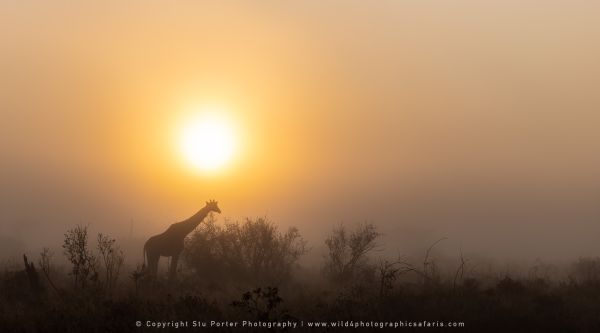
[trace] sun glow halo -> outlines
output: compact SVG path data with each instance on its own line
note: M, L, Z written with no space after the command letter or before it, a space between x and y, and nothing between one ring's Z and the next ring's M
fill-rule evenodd
M190 119L185 122L181 133L180 144L181 151L187 162L196 168L207 171L213 171L222 168L232 159L235 149L235 134L231 123L223 116L216 113L204 113Z

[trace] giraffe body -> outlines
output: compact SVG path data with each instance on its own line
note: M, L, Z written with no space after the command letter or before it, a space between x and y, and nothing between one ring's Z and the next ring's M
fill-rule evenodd
M171 261L169 269L169 280L174 280L176 276L176 272L179 256L184 248L184 240L187 235L192 232L211 211L221 213L216 201L208 201L204 207L191 217L181 222L172 224L166 231L160 234L153 236L147 240L144 246L144 259L147 260L149 273L155 278L158 270L158 263L161 256L167 257L171 257Z

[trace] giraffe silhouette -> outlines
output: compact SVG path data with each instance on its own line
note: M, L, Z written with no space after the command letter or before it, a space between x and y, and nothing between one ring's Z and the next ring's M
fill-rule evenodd
M169 272L169 280L174 280L176 276L176 270L179 256L184 248L184 238L195 229L210 212L214 212L221 213L217 201L211 200L206 202L206 206L201 209L195 214L184 221L172 224L166 231L160 234L153 236L147 240L144 246L144 265L147 259L149 273L156 278L158 267L158 263L160 256L171 257Z

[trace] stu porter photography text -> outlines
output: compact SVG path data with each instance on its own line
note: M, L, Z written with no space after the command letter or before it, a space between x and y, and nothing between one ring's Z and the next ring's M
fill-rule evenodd
M315 328L319 327L340 328L437 328L444 327L448 328L452 327L456 328L460 328L465 326L464 322L419 321L331 321L327 322L317 321L194 321L159 321L148 320L144 321L136 321L136 326L141 327L161 329L170 328L268 328L266 329L275 328L279 329L288 328L299 328L304 327Z

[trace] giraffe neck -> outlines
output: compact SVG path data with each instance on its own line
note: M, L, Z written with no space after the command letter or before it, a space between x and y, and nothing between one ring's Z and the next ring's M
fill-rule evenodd
M181 223L185 226L184 230L186 235L193 231L202 221L208 214L211 211L205 205L205 207L201 209L195 214L186 220Z

